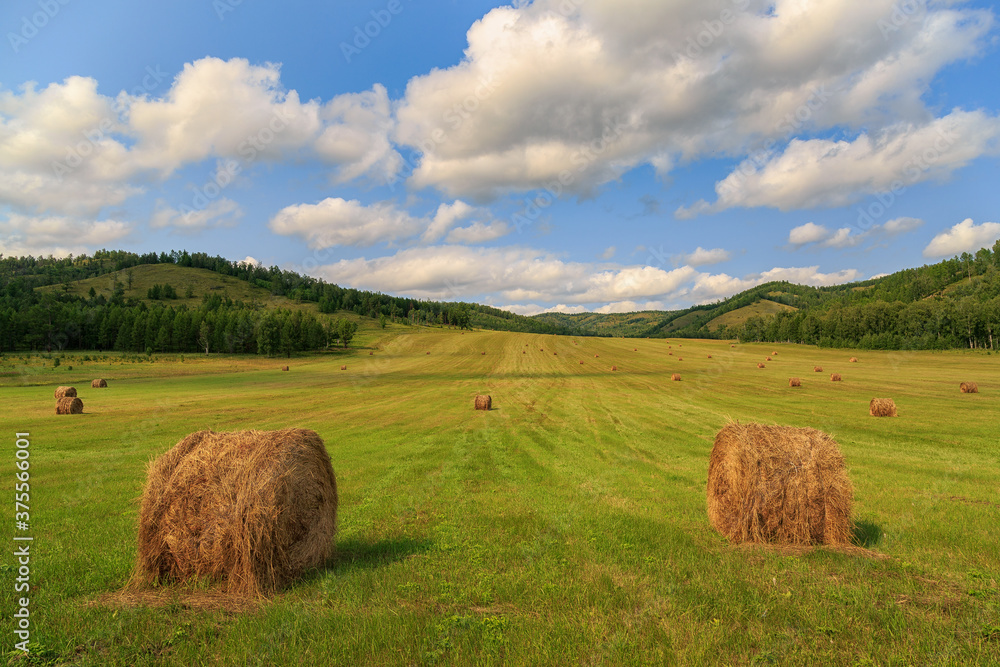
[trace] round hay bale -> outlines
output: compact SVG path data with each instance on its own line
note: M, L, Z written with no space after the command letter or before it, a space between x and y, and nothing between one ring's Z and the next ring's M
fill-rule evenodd
M54 394L54 398L58 399L66 397L77 397L77 392L75 388L71 386L60 386L56 388Z
M634 348L633 351L636 352L637 350L637 348Z
M424 354L429 355L430 355L430 352L428 351Z
M757 368L759 369L763 369L765 368L765 364L760 362L757 363Z
M793 377L789 378L789 386L792 387L801 387L801 382L800 378L796 377Z
M137 564L129 587L138 588L160 583L204 579L220 584L227 593L252 597L268 594L296 579L304 570L322 565L331 555L336 528L338 499L335 475L325 445L317 433L307 429L288 429L272 431L195 432L150 463L140 507Z
M777 351L773 351L772 354L772 356L776 356L778 353Z
M820 366L815 366L814 368L814 372L823 372L823 368Z
M617 366L613 365L611 368L611 371L618 371Z
M852 363L856 363L858 362L858 358L854 357L851 357L849 361Z
M585 363L581 360L580 362L579 360L579 364L582 365Z
M289 371L289 366L283 366L281 370L284 371Z
M673 381L681 381L681 378L680 374L674 373L673 373L671 377L672 382Z
M678 360L679 362L684 360L683 359L682 357L678 357Z
M373 356L373 351L369 351L368 355L371 356Z
M830 378L832 382L838 382L842 381L842 379L841 374L837 373L832 373Z
M75 396L68 396L57 399L55 412L57 415L78 414L82 414L83 410L83 403L81 399Z
M851 515L853 491L838 444L828 435L816 429L737 423L727 424L716 436L710 459L707 490L707 505L709 520L714 528L733 542L771 542L787 544L848 544L852 533Z
M772 361L772 360L771 356L767 356L765 360L766 361Z
M106 388L108 385L105 379L93 379L91 385L92 388Z
M477 395L475 398L475 410L483 410L487 411L491 410L492 404L492 400L490 395Z
M710 354L706 356L708 357L706 358L711 359L712 357L712 355Z
M976 382L962 382L960 385L960 389L961 393L979 393L978 386Z
M486 354L486 352L484 351L480 354L483 356L487 355Z
M341 370L343 371L347 370L347 366L346 365L342 365L340 369Z
M870 404L870 416L879 417L897 417L897 409L893 399L872 398Z
M553 352L553 355L556 356L559 354L557 352Z
M595 354L594 357L597 358L600 356L597 354Z
M522 350L522 354L527 354L525 353L527 352Z
M673 356L673 352L668 352L668 356Z

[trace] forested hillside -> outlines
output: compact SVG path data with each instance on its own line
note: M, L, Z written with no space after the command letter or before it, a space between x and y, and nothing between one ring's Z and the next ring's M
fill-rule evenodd
M213 351L270 354L316 349L342 341L342 327L350 318L332 316L348 312L380 322L402 322L413 325L444 325L546 333L567 333L563 328L478 304L432 302L345 288L299 274L187 251L139 255L122 251L99 251L94 254L62 259L0 257L0 352L18 350L87 349L138 352L154 351L173 352ZM163 281L138 287L150 267L180 267L189 271L159 271ZM205 270L225 278L206 286Z

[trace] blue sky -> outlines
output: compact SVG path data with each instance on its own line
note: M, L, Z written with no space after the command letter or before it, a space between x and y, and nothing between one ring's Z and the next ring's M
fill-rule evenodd
M770 279L818 285L858 280L992 245L1000 236L998 178L1000 174L1000 35L993 5L975 2L747 0L544 0L518 3L381 1L344 3L187 0L154 6L122 1L12 0L0 10L0 254L75 255L104 247L146 252L185 248L292 269L344 285L422 298L477 301L529 314L551 309L572 312L677 308L722 298Z

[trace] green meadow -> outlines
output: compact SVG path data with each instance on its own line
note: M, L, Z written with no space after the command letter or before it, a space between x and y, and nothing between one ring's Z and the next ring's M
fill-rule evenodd
M601 339L392 326L360 333L351 350L284 358L172 355L67 354L59 360L9 353L0 358L3 449L0 478L9 512L3 528L3 661L15 665L404 665L843 664L847 665L1000 664L1000 356L977 352L874 352L689 340ZM341 498L336 552L331 560L273 598L241 607L202 588L169 587L148 598L119 596L134 563L138 504L148 462L194 430L277 429L313 428L326 440ZM731 545L709 526L705 509L707 470L714 435L729 419L819 428L839 441L854 486L856 550L751 548ZM31 655L13 652L14 562L14 433L31 432ZM74 385L85 405L83 415L55 416L53 390ZM868 417L871 397L894 398L899 418ZM476 393L490 393L494 410L472 410ZM960 394L959 382L978 381L981 394ZM91 378L107 378L108 389L90 389Z

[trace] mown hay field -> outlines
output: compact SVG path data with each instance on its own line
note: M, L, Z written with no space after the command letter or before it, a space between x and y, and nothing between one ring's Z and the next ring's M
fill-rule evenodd
M39 664L105 665L490 664L994 664L1000 661L1000 426L1000 356L971 352L886 353L707 341L619 340L398 328L346 352L281 359L157 355L140 363L69 355L60 364L8 354L0 362L1 421L10 441L0 465L1 484L12 493L14 432L31 433L32 647ZM135 563L139 502L148 462L193 431L290 428L313 428L325 441L337 477L339 524L333 558L266 602L239 604L202 588L163 588L157 598L120 596ZM855 543L876 555L827 549L786 549L731 545L711 527L706 512L707 473L714 436L730 419L818 429L837 439L854 493ZM86 407L82 415L54 416L52 391L60 385L76 386ZM14 609L12 549L5 549L2 608ZM899 408L895 420L869 417L869 400L890 396ZM476 394L492 396L492 411L472 410ZM10 614L0 625L6 651L12 649ZM836 383L811 371L817 365L844 376ZM981 393L961 394L957 383L975 380ZM93 377L107 378L108 389L88 389ZM776 349L781 353L762 370L755 364ZM685 361L668 354L680 342Z

